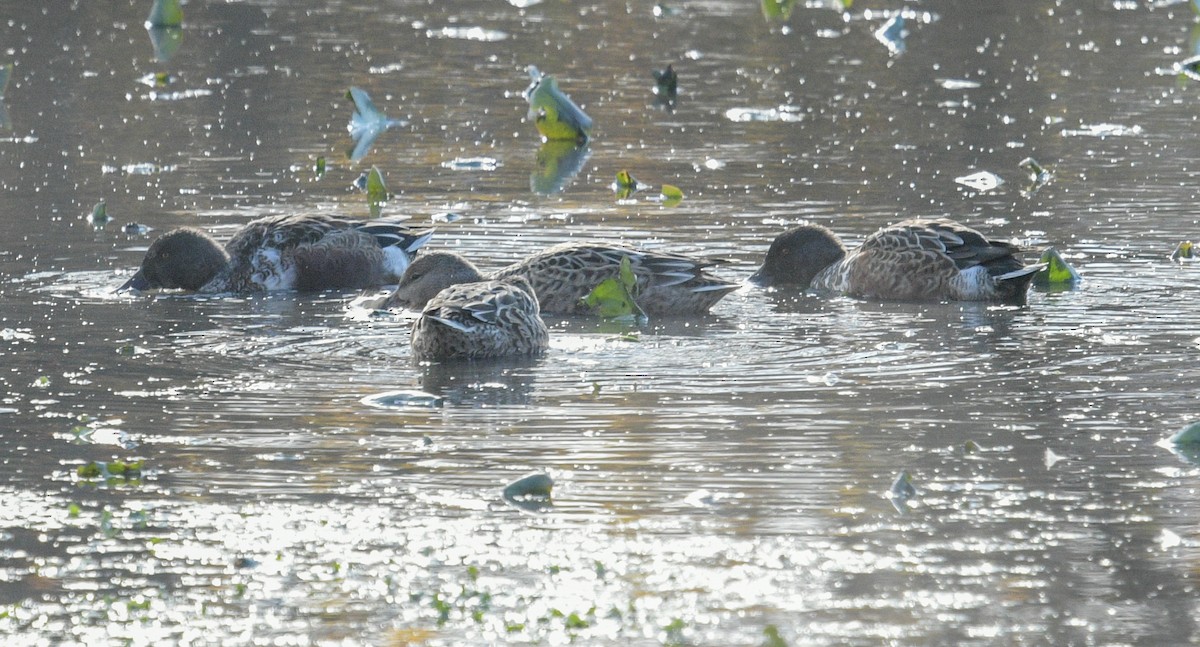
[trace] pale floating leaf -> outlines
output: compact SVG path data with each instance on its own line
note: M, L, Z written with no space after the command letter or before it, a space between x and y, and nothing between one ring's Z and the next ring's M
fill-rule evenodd
M365 405L373 407L390 409L399 408L418 408L429 409L438 408L443 405L443 398L429 393L417 390L395 390L364 397L360 402Z
M875 31L874 36L880 43L884 44L892 55L898 55L903 53L906 48L905 40L909 33L905 24L905 19L902 14L897 13Z
M393 127L407 125L407 121L390 119L376 107L367 92L357 87L350 87L345 96L353 101L354 110L347 128L355 144L348 153L350 161L357 161L363 158L369 151L374 142L383 132Z
M956 177L954 181L959 184L966 186L979 192L985 192L993 190L1002 185L1004 181L1001 177L993 173L986 171L981 171L969 175Z
M155 0L153 4L149 15L146 21L146 26L151 27L181 27L183 20L183 14L180 0Z

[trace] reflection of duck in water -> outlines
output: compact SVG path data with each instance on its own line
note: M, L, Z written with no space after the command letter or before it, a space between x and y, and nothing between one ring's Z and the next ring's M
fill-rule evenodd
M527 281L520 277L509 277L501 280L476 282L453 285L441 291L427 303L412 329L411 344L414 358L419 360L470 359L539 355L548 348L548 331L540 315L537 300Z
M833 232L819 225L803 224L781 234L774 240L760 269L751 277L751 281L764 286L793 285L841 293L856 297L904 301L942 300L1024 302L1031 279L1044 265L1025 265L1013 255L1019 250L1014 245L989 240L976 230L947 219L912 219L882 228L867 238L859 248L848 251Z
M323 215L268 216L251 222L241 228L223 248L208 234L196 228L180 228L164 234L150 246L137 273L118 289L179 288L210 293L361 288L383 285L397 280L408 266L414 252L430 238L432 230L414 231L401 224L384 220L364 222Z
M620 245L600 243L565 243L547 249L490 274L486 278L498 280L513 277L523 277L533 287L543 313L566 314L586 314L590 311L580 300L604 280L618 277L622 259L627 257L636 280L636 302L649 315L700 314L706 312L725 295L737 289L738 285L713 276L704 271L714 263L679 254L640 250ZM485 278L474 265L460 255L447 252L430 252L415 260L402 278L396 290L385 303L385 307L399 306L418 309L436 294L450 285L481 280Z

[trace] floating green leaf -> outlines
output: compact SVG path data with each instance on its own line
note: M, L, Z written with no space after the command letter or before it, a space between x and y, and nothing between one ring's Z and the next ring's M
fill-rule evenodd
M684 196L683 192L677 187L672 185L664 184L661 189L662 204L665 206L674 206L678 204L683 200Z
M621 170L617 174L612 187L618 198L623 200L628 198L634 193L649 188L649 185L642 183L635 178L626 170Z
M1058 251L1052 247L1047 248L1038 262L1047 265L1035 274L1033 281L1038 286L1064 285L1077 283L1081 278L1077 271L1064 259Z
M637 280L634 274L628 257L623 256L618 276L601 281L582 301L585 305L601 317L610 319L621 318L645 319L646 315L636 302Z
M149 27L181 27L183 20L183 14L180 0L155 0L145 24Z
M326 158L323 156L318 156L314 166L314 170L315 176L319 179L323 177L326 172Z
M534 120L535 126L546 140L570 140L582 143L588 140L592 127L592 119L558 88L556 80L551 76L543 74L534 66L529 66L527 70L531 79L531 84L524 92L524 96L529 105L528 117Z
M372 218L379 218L383 206L387 201L389 196L383 180L382 174L378 168L373 166L367 174L366 185L366 189L369 207Z

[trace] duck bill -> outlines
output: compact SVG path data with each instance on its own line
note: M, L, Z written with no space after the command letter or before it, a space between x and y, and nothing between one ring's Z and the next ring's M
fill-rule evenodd
M145 277L140 269L127 281L114 291L119 293L131 290L141 291L145 291L151 288L149 281Z
M761 268L750 276L747 280L750 283L759 287L768 287L772 285L772 281L768 274Z

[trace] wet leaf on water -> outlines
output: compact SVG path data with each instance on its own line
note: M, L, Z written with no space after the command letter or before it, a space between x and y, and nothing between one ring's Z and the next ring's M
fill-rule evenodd
M514 481L505 486L503 493L506 498L526 498L531 497L548 498L552 495L553 479L545 473L532 473Z
M540 134L547 140L566 140L584 143L588 141L593 124L592 119L558 88L556 80L552 76L541 73L535 66L527 67L532 84L524 91L524 96L529 105L528 118L532 119Z
M82 508L76 503L71 503L68 507L68 517L75 518L79 516L82 512Z
M383 207L386 203L389 196L381 172L377 167L373 166L367 174L366 183L366 191L370 213L372 218L379 218Z
M969 440L962 444L962 449L965 454L975 454L983 451L981 446L974 441Z
M154 0L150 13L146 21L146 25L150 27L182 27L183 15L181 4L181 0Z
M1170 442L1177 446L1185 446L1200 447L1200 422L1193 422L1180 430L1170 437Z
M894 498L908 499L916 495L916 490L913 484L913 480L911 476L906 470L902 470L893 481L889 490L890 495Z
M581 169L590 155L590 145L585 143L581 145L571 140L549 140L542 143L536 154L536 167L529 178L532 192L542 195L551 195L562 191L566 185Z
M906 49L905 40L909 33L906 27L905 18L901 13L897 13L875 31L874 36L880 43L884 44L892 55L902 54Z
M100 200L93 208L88 217L89 222L93 227L98 229L103 227L113 219L107 213L105 200Z
M510 483L503 488L502 495L505 501L524 510L531 511L544 511L552 505L551 500L552 489L554 484L552 478L544 473L532 473Z
M413 389L407 390L396 390L364 397L360 402L368 406L383 408L426 408L431 409L441 407L443 403L443 398L433 394Z
M385 114L376 107L367 92L357 87L350 87L345 96L353 102L354 108L348 127L351 136L355 144L347 154L350 161L357 161L363 158L369 151L374 142L380 135L391 127L406 125L408 121L388 119Z
M955 183L963 185L982 193L996 189L1005 182L999 175L986 171L979 172L954 178Z
M182 43L183 31L181 27L172 27L147 25L147 31L150 38L156 61L167 63L179 49Z
M1027 196L1034 194L1053 180L1054 176L1053 171L1044 167L1032 157L1026 157L1018 163L1018 167L1025 171L1028 175L1028 184L1022 189L1022 193Z
M1176 67L1180 74L1192 80L1200 81L1200 56L1193 56L1176 63Z
M326 172L326 158L323 156L318 156L315 163L314 167L314 171L315 175L318 179L322 178Z
M1040 286L1063 285L1075 284L1081 280L1081 276L1062 256L1055 248L1051 247L1045 250L1039 260L1039 264L1047 265L1035 274L1033 280L1034 284Z
M1191 241L1181 241L1172 252L1169 257L1173 261L1182 262L1196 259L1195 246Z
M633 193L650 188L650 186L639 181L626 170L622 170L617 173L615 181L611 187L619 199L628 199Z
M585 305L600 317L609 319L624 318L639 320L646 319L645 314L635 300L637 285L636 277L633 273L628 257L623 257L618 276L602 281L586 296L582 300Z
M654 94L661 100L672 104L677 99L678 83L678 77L671 64L668 65L664 70L652 70L652 75L655 80Z
M46 388L50 386L51 382L50 377L42 375L36 378L33 382L31 386L38 388Z

